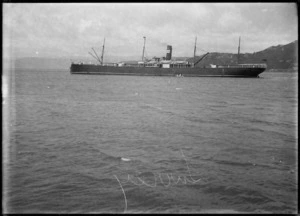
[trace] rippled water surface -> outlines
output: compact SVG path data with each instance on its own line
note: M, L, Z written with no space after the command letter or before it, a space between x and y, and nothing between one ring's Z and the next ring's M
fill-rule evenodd
M105 212L119 213L130 212L175 213L180 212L215 213L254 212L295 213L297 209L297 144L298 73L263 73L260 78L208 78L70 75L68 71L26 71L16 70L11 72L10 82L9 115L7 127L9 138L6 143L4 170L4 210L11 213L82 212L80 213Z

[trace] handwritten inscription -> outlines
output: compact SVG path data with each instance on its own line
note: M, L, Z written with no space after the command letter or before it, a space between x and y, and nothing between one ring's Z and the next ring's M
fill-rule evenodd
M183 158L188 172L188 175L178 175L176 178L171 172L170 174L166 173L158 173L150 172L153 176L154 181L151 185L141 178L141 177L128 174L127 173L127 178L126 180L121 182L117 175L113 175L118 182L122 191L124 198L125 205L124 212L124 214L127 210L127 199L125 191L123 187L123 185L129 182L135 185L140 186L144 185L148 187L154 188L158 186L159 181L164 187L170 187L179 184L180 182L183 184L187 184L189 183L194 184L202 180L200 178L195 180L192 176L191 171L185 156L182 151L180 148L180 150ZM167 178L163 179L163 175Z

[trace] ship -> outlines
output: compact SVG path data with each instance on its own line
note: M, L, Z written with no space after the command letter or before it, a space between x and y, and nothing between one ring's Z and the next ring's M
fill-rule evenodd
M196 50L197 36L195 40L194 53L194 57L192 61L182 60L180 61L176 60L172 60L172 46L167 44L167 49L166 56L161 58L155 57L149 60L144 57L146 40L144 36L144 43L142 57L142 61L135 63L128 63L124 62L114 63L104 63L103 60L105 44L105 39L104 39L101 58L100 59L96 51L92 48L94 54L90 52L88 53L100 63L97 64L71 63L70 72L72 74L104 75L124 75L147 76L165 76L188 77L259 77L259 74L265 71L267 67L266 63L260 64L239 64L240 48L240 37L239 40L237 65L218 65L210 64L209 66L197 67L197 66L209 53L204 54L201 58L196 60Z

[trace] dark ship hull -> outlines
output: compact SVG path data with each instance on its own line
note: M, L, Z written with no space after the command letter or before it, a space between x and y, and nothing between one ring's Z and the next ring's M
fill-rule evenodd
M108 65L103 63L103 58L105 38L103 44L101 60L99 58L97 54L93 48L95 55L91 54L95 59L99 61L100 65L92 64L72 63L70 69L71 74L84 74L107 75L125 75L148 76L173 76L196 77L210 76L211 77L256 77L266 69L266 64L242 64L223 66L214 65L210 65L210 67L196 67L197 64L209 54L209 52L202 56L199 60L195 61L196 53L196 44L197 38L196 38L194 50L194 57L193 62L186 61L176 61L172 60L172 46L167 45L167 50L166 57L161 59L155 57L151 60L144 60L144 54L146 37L144 37L144 45L143 52L142 61L136 64L116 63Z
M189 67L185 68L173 68L151 67L125 66L107 66L87 64L71 64L70 70L71 74L80 74L103 75L124 75L147 76L173 76L196 77L256 77L267 68L262 65L255 65L257 64L249 65L223 66L212 68Z

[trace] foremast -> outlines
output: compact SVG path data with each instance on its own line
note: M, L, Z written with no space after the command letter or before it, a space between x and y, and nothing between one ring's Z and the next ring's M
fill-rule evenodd
M145 49L146 37L144 35L143 39L144 37L144 43L142 56L142 60L144 63L144 55Z
M105 37L104 40L102 48L101 62L101 65L103 65L104 49L105 47Z
M195 63L196 53L196 49L197 37L195 37L195 41L194 50L194 56L193 61L194 59L193 63L193 67L195 67Z
M239 42L238 51L238 55L237 62L239 65L240 61L240 43L241 37L239 37Z

